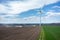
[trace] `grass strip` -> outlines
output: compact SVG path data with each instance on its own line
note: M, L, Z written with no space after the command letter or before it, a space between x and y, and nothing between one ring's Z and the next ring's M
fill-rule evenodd
M44 40L45 36L44 34L44 30L42 26L41 29L40 39L38 40Z
M42 26L40 31L42 32L40 32L38 37L37 40L44 40L45 37L43 28Z

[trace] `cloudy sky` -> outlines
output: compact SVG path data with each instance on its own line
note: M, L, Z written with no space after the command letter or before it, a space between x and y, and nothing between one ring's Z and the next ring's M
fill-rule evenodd
M10 24L11 23L40 23L40 15L41 17L41 23L58 23L59 22L60 24L60 0L0 0L0 23ZM39 11L41 10L41 15Z

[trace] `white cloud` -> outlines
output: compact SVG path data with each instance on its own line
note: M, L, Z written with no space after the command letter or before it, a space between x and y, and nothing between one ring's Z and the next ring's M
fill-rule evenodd
M47 18L55 16L60 15L60 13L51 12L47 12L46 16L47 15L45 18Z
M5 18L10 16L6 15L4 16L0 16L0 23L40 23L40 17L36 16L32 16L24 18L16 18L17 14L16 16L11 15L12 18ZM60 19L59 21L56 17L57 20L56 20L53 18L51 17L60 16L60 13L51 12L47 12L46 15L47 16L41 17L41 22L44 23L55 23L60 22Z
M40 23L40 17L35 16L31 16L23 19L27 20L26 21L26 22L31 23Z
M4 5L0 4L0 14L3 13L4 13L8 10L5 9L7 9Z
M52 8L59 8L60 10L60 6L55 6Z
M10 15L11 14L18 14L25 11L32 9L43 7L44 3L45 5L57 2L59 0L29 0L27 1L20 1L22 2L18 1L9 1L6 3L0 5L1 9L0 7L0 13L5 13ZM6 6L7 5L9 6Z
M15 18L17 17L13 15L20 14L22 12L33 9L38 8L40 8L44 6L45 5L46 5L57 2L59 0L29 0L27 1L8 1L5 3L0 3L0 14L7 14L4 16L1 15L0 18L0 23L39 23L40 21L40 17L34 16L29 17L25 18ZM13 17L11 18L5 18L7 17Z
M60 0L42 0L45 5L55 3L56 2Z
M40 17L34 16L29 16L31 17L21 18L15 18L17 17L9 18L2 17L0 18L4 18L0 20L0 23L9 23L7 24L12 23L40 23Z
M60 20L56 18L56 17L60 16L60 13L53 12L49 11L51 12L47 12L46 14L47 15L41 18L42 23L55 23L60 22Z

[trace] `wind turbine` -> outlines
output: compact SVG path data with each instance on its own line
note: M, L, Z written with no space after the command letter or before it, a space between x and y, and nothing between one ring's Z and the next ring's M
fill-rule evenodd
M44 3L43 7L41 7L39 11L38 10L40 17L40 27L41 25L41 17L43 13L44 13L43 8L45 5Z
M39 11L38 9L38 12L40 16L40 25L39 25L41 28L41 15L43 12L42 11L42 7Z
M42 11L40 9L40 27L41 25L41 17Z

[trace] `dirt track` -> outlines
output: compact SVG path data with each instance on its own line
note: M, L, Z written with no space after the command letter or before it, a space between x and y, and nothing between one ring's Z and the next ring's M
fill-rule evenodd
M2 27L4 28L0 28L0 40L36 40L40 31L40 27L25 27L21 28L17 27L13 28L6 28Z

